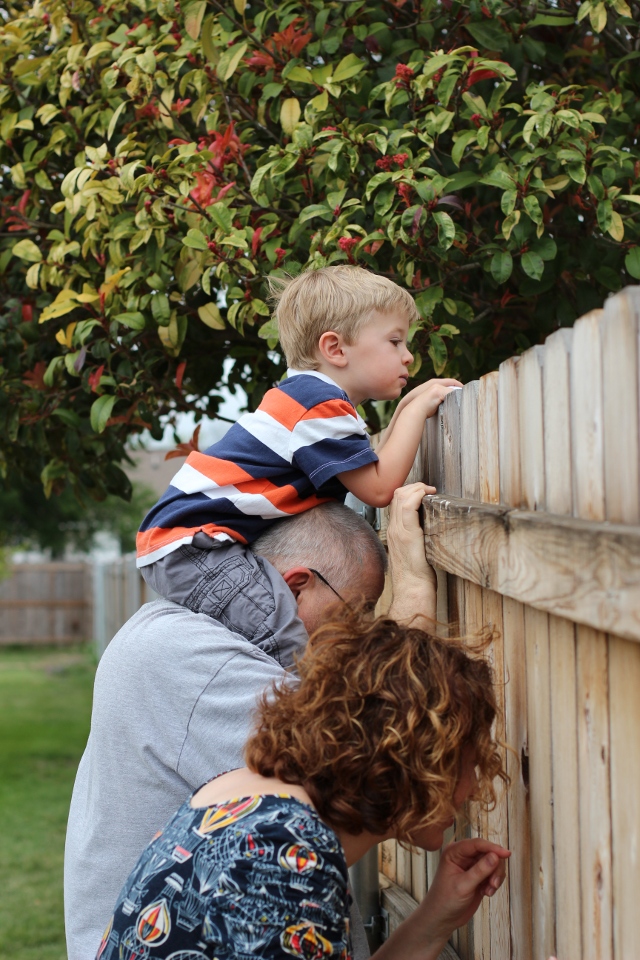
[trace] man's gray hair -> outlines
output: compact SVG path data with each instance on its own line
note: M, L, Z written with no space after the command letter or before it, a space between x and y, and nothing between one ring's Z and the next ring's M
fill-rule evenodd
M341 503L330 501L290 519L278 521L250 546L253 553L263 556L273 564L280 573L297 566L314 568L324 575L339 592L365 576L383 576L387 565L386 552L378 537L366 520Z

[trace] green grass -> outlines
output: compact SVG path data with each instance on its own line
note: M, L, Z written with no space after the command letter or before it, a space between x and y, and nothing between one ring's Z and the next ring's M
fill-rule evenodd
M73 650L0 650L0 872L0 957L4 960L66 960L63 914L62 881L64 840L69 803L76 769L88 736L94 665L90 650L77 648Z

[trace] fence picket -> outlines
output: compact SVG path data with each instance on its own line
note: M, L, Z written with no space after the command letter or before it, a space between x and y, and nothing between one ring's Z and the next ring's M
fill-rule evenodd
M604 960L612 955L612 908L610 782L609 749L608 651L605 634L580 624L576 630L577 703L582 929L583 960ZM602 366L600 328L603 312L597 309L575 323L570 365L573 498L574 514L584 519L603 520L605 515Z
M490 503L498 503L500 499L500 484L498 446L499 429L498 420L498 393L499 373L496 371L482 377L479 382L478 391L478 448L480 501Z
M612 842L613 931L615 960L625 960L636 953L638 940L637 892L640 887L640 750L636 747L640 726L640 651L636 644L611 636L609 640L609 699ZM640 457L638 393L640 290L629 289L606 302L601 327L603 370L603 408L605 507L607 520L615 522L638 523L640 519L639 461Z

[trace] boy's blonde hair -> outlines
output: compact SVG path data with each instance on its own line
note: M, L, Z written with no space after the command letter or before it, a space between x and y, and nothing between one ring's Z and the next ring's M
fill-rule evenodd
M360 329L368 320L373 312L387 312L398 310L405 314L411 322L419 317L411 294L389 279L356 266L339 265L306 271L294 278L269 278L271 297L275 304L274 317L278 323L279 339L289 367L300 370L318 368L317 351L319 339L323 333L330 331L340 333L349 345L354 342Z

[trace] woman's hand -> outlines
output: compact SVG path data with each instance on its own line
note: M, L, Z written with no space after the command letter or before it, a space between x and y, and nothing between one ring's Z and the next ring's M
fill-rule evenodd
M454 842L443 849L435 877L423 901L411 916L401 924L375 954L375 960L437 960L453 931L468 922L478 907L483 896L492 896L504 881L506 860L510 855L510 850L480 838Z
M484 896L492 897L506 878L506 861L511 855L509 850L482 838L473 838L452 843L443 849L434 880L420 908L428 915L430 928L437 939L446 941L454 930L467 923L476 911Z
M387 540L393 600L388 615L397 620L409 618L418 614L434 622L436 617L435 573L426 560L424 546L424 535L420 525L418 511L424 496L435 493L435 489L423 483L413 483L397 489L390 506Z

